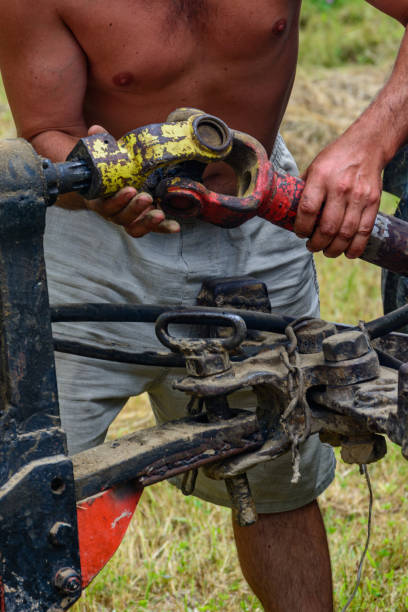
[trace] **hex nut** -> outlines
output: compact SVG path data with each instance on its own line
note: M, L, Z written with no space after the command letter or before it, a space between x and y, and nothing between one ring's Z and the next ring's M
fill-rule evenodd
M354 439L343 440L341 448L341 457L344 462L350 464L357 464L361 465L375 462L383 458L387 452L387 445L384 437L379 435L374 435L370 438Z
M55 586L61 593L72 596L78 593L81 589L81 577L79 573L73 568L66 567L60 569L55 576L54 581Z
M320 319L311 319L301 323L295 330L298 344L298 350L300 354L317 353L322 350L322 344L324 339L337 333L337 329L335 325Z
M329 362L338 362L358 358L370 352L371 348L364 332L353 330L333 335L323 340L322 347L325 360Z

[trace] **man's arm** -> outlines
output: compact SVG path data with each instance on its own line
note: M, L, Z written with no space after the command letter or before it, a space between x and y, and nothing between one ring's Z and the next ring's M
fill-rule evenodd
M372 229L379 206L382 186L381 177L382 170L402 145L408 141L408 34L406 30L395 65L389 80L373 102L342 136L320 153L309 167L305 175L306 184L296 221L295 232L302 237L309 237L308 246L312 251L322 251L329 257L335 257L344 252L350 258L358 257L363 251ZM398 20L406 29L408 23L408 0L368 0L370 4ZM317 217L324 204L324 209L316 227Z
M83 117L83 103L87 82L87 60L82 49L59 15L54 3L46 0L16 0L12 2L0 0L0 68L9 102L16 125L18 135L28 139L40 154L56 161L64 160L79 138L87 135L88 130ZM59 198L59 205L71 208L89 208L115 223L123 226L130 235L138 237L151 231L170 232L178 231L178 225L174 222L164 221L164 212L153 209L151 197L147 194L139 194L130 186L119 192L115 197L105 200L86 201L78 195ZM91 132L104 130L96 125Z

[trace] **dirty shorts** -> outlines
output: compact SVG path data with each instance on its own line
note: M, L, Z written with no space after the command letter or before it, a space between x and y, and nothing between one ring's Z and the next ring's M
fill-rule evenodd
M47 214L45 250L51 304L79 302L188 305L194 304L204 278L249 275L266 282L273 312L294 316L309 315L317 316L319 312L318 289L312 256L305 247L305 241L256 217L238 228L224 229L194 219L183 222L180 234L172 235L149 234L139 239L131 238L119 227L106 221L91 211L66 211L53 206ZM56 353L57 379L62 423L67 435L70 453L76 453L103 442L108 428L129 397L147 392L156 418L159 423L185 416L188 397L172 388L173 381L183 375L183 370L115 363L65 354ZM267 513L290 510L305 505L317 497L333 480L335 465L332 448L319 442L318 436L312 436L301 448L301 481L291 485L292 470L290 453L249 470L248 475L258 512ZM52 331L59 337L103 347L116 347L130 351L164 350L156 338L152 324L130 323L86 323L57 323ZM224 482L211 480L200 471L195 491L196 496L220 505L231 506ZM272 159L277 168L296 174L297 168L282 139L278 136ZM231 406L255 409L255 395L249 390L231 395Z

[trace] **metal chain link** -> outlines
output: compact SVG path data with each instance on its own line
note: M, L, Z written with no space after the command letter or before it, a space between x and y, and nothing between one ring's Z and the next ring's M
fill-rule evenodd
M304 374L300 364L299 353L297 349L298 344L295 329L303 322L310 320L310 317L301 317L286 327L285 333L289 341L289 346L281 348L280 356L284 364L288 370L288 393L291 398L287 407L280 419L281 424L291 443L292 461L293 475L291 481L292 484L297 484L301 478L300 465L300 453L299 446L307 439L310 434L311 428L311 411L306 398L304 379ZM304 420L304 425L303 429L300 433L298 428L295 423L290 423L290 417L300 415Z

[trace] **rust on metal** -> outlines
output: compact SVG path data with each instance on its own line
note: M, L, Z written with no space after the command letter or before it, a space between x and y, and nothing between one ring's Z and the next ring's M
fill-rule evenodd
M134 480L145 486L165 479L224 457L228 457L247 450L260 447L264 440L264 435L260 428L256 414L239 414L230 420L214 423L209 423L201 417L183 419L174 421L125 436L113 443L109 442L73 456L77 500L84 499L117 484L130 480Z

